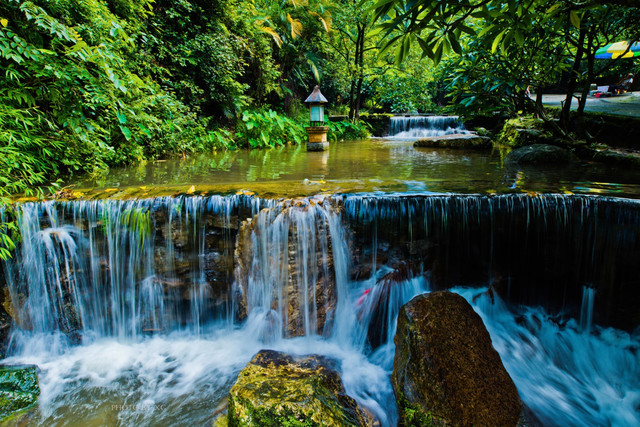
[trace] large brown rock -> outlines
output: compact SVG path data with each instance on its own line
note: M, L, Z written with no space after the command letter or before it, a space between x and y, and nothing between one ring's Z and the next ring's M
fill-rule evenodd
M228 421L229 426L279 426L283 425L326 426L366 426L370 423L355 401L346 394L342 381L336 369L336 361L319 355L295 356L271 350L261 350L240 373L229 394Z
M396 349L392 379L392 383L399 407L400 425L411 426L441 425L478 426L514 426L518 424L522 406L516 387L505 369L497 352L492 346L490 337L481 319L463 297L446 291L417 296L400 309L395 339Z

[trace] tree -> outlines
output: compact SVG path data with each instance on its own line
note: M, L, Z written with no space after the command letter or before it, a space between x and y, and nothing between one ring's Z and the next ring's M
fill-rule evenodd
M526 106L525 89L532 84L539 87L561 72L567 72L566 96L561 115L562 129L556 128L565 136L569 136L569 112L576 89L582 90L578 112L578 123L582 115L589 85L597 73L594 69L594 56L596 49L617 35L627 34L631 39L637 39L636 25L639 1L609 1L575 2L566 0L549 5L541 0L516 1L478 0L460 0L452 2L391 0L378 2L375 7L376 17L381 20L380 26L390 37L386 45L398 45L398 60L402 61L408 53L412 42L417 42L425 55L438 62L450 51L460 55L466 45L470 50L470 58L461 58L457 64L458 76L454 77L453 85L463 106L470 107L480 99L484 102L491 101L492 97L478 97L480 93L500 91L494 98L497 107L509 105L512 112ZM539 98L535 108L544 116Z

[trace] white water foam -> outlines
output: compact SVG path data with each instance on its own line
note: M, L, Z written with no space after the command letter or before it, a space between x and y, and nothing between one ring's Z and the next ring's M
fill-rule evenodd
M497 296L490 298L486 289L455 289L472 304L485 323L493 341L493 345L499 353L507 370L516 384L523 401L545 426L611 425L618 426L640 425L640 337L610 328L593 327L590 334L573 320L560 321L539 308L524 308L523 313L515 313L509 310Z
M400 140L439 136L454 134L463 134L470 133L464 127L457 116L395 116L390 119L390 127L388 139L400 139Z

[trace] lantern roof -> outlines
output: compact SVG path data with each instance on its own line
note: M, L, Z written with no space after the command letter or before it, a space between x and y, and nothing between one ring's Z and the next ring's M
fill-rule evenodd
M313 90L312 92L304 102L307 103L327 103L328 101L320 91L320 89L318 85L316 85Z

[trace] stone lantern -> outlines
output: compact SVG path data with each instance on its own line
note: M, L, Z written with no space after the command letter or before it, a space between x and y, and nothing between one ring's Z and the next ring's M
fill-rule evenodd
M328 102L326 98L322 94L318 85L316 85L313 91L304 102L309 105L310 113L310 126L306 128L308 135L307 151L322 151L327 150L329 145L327 139L328 126L324 126L324 104Z

